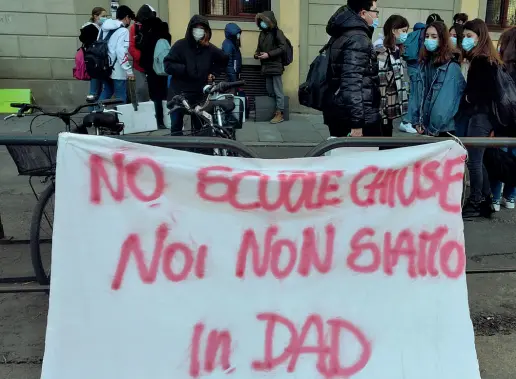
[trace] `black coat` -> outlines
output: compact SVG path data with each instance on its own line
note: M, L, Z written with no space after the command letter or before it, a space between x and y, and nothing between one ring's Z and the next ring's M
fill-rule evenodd
M190 101L198 102L202 97L202 90L207 81L210 74L218 75L226 67L228 60L228 56L220 49L210 43L208 46L204 46L194 40L192 33L193 26L200 24L204 26L208 34L208 38L211 38L211 29L208 21L204 16L194 15L189 22L186 33L184 38L175 42L166 58L165 57L164 64L166 73L172 76L170 87L168 91L168 97L169 101L175 94L183 94Z
M261 31L259 35L257 48L254 56L256 60L259 53L268 53L269 58L261 61L261 71L264 76L273 76L282 75L284 70L283 61L283 57L287 47L286 38L283 32L278 28L274 13L271 11L266 11L257 14L255 18L256 23L260 28L260 22L263 21L268 25L267 29Z
M171 44L171 36L169 32L168 24L157 17L151 17L143 21L142 26L143 39L144 43L142 47L140 60L139 64L144 70L147 75L150 100L156 101L165 100L167 97L167 82L168 78L165 76L160 76L155 73L153 68L154 60L154 52L157 42L161 39L165 39Z
M97 41L99 33L99 29L95 24L91 23L84 25L80 30L80 34L79 39L82 43L85 48L89 47L93 42Z
M345 125L345 129L372 128L377 129L381 119L379 110L381 98L377 56L373 48L371 40L373 30L357 13L347 8L329 20L326 31L332 38L332 43L329 52L329 67L328 71L329 85L329 92L331 96L330 104L325 113L325 119L329 117L335 122ZM364 134L373 135L365 130Z
M490 63L486 57L479 56L472 59L468 71L466 86L463 95L461 105L461 110L471 113L480 112L490 112L491 110L492 102L497 99L496 77L498 66L495 64Z

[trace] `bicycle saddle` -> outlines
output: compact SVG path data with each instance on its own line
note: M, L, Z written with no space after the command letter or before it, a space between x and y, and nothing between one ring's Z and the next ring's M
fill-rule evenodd
M215 101L210 101L202 110L206 112L211 114L214 112L214 108L217 106L221 107L224 112L231 112L235 109L235 104L233 100L213 100Z
M83 126L87 127L91 127L96 126L106 128L117 132L120 127L116 113L106 112L101 113L91 113L87 115L83 118Z

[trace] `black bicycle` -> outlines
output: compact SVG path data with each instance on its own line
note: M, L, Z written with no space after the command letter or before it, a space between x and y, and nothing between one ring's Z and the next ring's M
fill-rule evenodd
M31 259L36 279L41 286L50 284L51 248L53 224L56 158L57 146L6 146L8 151L16 165L20 175L29 176L29 183L37 201L32 217L30 228L30 247ZM77 107L71 111L64 110L55 112L46 111L37 105L21 103L12 103L10 107L19 108L18 113L7 116L4 121L14 117L26 117L30 111L38 111L30 125L30 131L32 134L32 124L37 117L44 115L61 119L65 125L65 131L84 134L88 134L88 128L92 128L95 135L118 135L123 132L124 124L119 121L117 116L121 112L105 108L106 105L113 105L125 103L120 100L90 101ZM96 109L84 117L81 124L77 124L72 117L88 106ZM42 177L41 183L47 186L39 196L32 183L32 177ZM46 232L47 238L41 237Z
M193 117L197 117L200 119L202 126L199 130L192 131L192 135L199 135L217 137L236 140L234 124L227 121L234 116L230 115L234 110L236 106L234 101L235 97L233 94L225 93L231 89L241 87L245 85L245 81L237 81L235 82L222 82L204 87L203 91L207 96L203 104L192 107L183 95L176 95L167 103L168 108L171 108L170 113L179 108L184 110ZM210 155L223 156L231 156L235 155L231 151L224 149L214 148ZM242 114L236 116L235 122L239 124ZM239 111L243 113L243 106L241 106Z

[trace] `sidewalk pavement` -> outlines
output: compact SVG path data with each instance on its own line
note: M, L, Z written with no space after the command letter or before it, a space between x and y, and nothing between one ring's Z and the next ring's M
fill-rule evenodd
M323 122L322 115L305 114L291 113L290 120L277 124L272 124L268 122L260 122L246 121L241 129L237 131L237 140L243 143L270 143L277 146L283 144L296 143L307 144L317 144L326 140L329 136L328 128ZM60 119L42 116L37 118L33 124L33 134L38 135L53 135L58 133L64 131L64 125ZM21 118L14 118L4 122L0 121L0 134L25 134L29 133L29 127L33 117L29 116ZM158 130L150 133L141 133L137 135L166 136L170 134L165 130ZM398 137L406 136L406 137L415 135L399 132L397 128L399 122L395 124L394 135ZM73 118L75 122L80 123L82 119L83 115L79 115ZM188 129L190 124L189 120L185 120L185 125Z
M256 142L267 143L312 143L317 144L326 140L329 136L329 132L327 126L323 123L323 119L322 115L305 114L290 113L290 120L277 124L271 124L268 122L246 122L241 130L237 131L237 140L243 143L252 143ZM394 135L397 137L408 137L414 135L401 132L398 130L399 120L395 125Z

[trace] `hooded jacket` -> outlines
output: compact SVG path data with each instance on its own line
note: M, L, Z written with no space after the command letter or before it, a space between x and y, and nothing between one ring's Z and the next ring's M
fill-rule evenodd
M98 36L100 28L100 26L93 22L89 21L83 25L80 30L80 34L79 39L85 48L89 47L93 42L97 41Z
M134 69L140 72L144 72L144 69L140 66L141 52L136 46L136 42L135 37L139 32L143 22L147 21L149 19L156 17L156 11L148 4L144 4L137 12L136 21L130 28L130 32L129 53L133 59L133 63Z
M274 13L271 11L265 11L256 15L255 20L257 25L261 31L258 38L258 43L254 58L256 59L260 53L267 53L270 57L261 61L261 73L266 76L273 76L282 75L284 70L283 61L283 57L287 47L286 38L283 32L278 28L276 19ZM262 20L268 25L268 29L261 29L260 24Z
M374 30L353 10L347 8L329 21L326 30L333 40L329 52L329 65L327 77L329 78L329 90L332 95L331 103L328 111L331 119L348 128L355 129L371 127L377 127L381 119L379 110L381 97L379 88L378 63L371 39ZM363 134L374 135L367 131Z
M228 60L228 56L220 49L210 43L206 47L195 40L192 33L193 27L199 24L205 28L206 32L206 36L210 41L212 33L209 22L205 17L199 15L195 15L191 18L186 31L185 38L176 41L164 61L164 65L166 73L172 76L168 93L169 101L175 94L183 94L191 101L201 101L203 86L207 83L209 74L218 75L222 69L226 67Z
M225 35L226 39L223 41L222 48L224 52L229 58L226 70L227 81L237 81L242 69L242 58L239 41L237 35L241 34L241 29L237 24L233 23L228 23L225 28Z
M132 67L129 58L128 50L129 46L129 31L121 21L112 19L108 19L102 24L101 31L99 34L99 39L106 37L111 30L115 30L108 42L108 49L110 61L114 66L111 78L115 80L127 80L127 75L133 75Z

